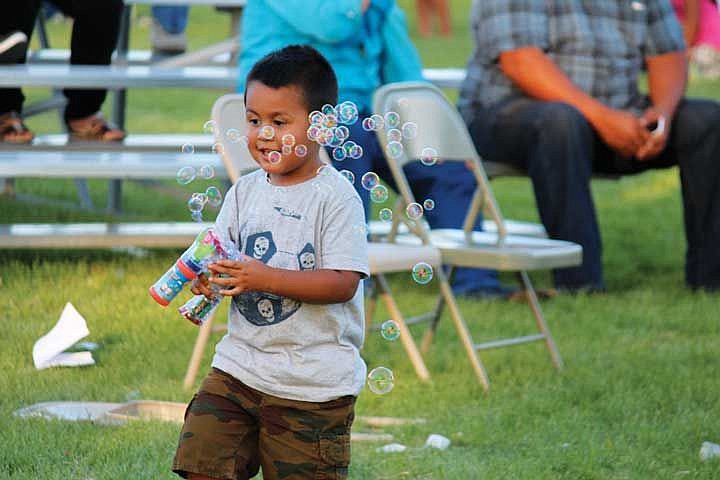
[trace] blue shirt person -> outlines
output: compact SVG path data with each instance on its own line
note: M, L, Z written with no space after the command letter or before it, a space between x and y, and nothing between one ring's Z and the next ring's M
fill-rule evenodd
M358 107L362 118L370 115L373 92L382 84L401 81L423 80L419 55L408 36L403 12L393 0L339 0L331 2L320 0L249 0L243 14L242 25L238 92L245 89L244 78L254 62L269 52L290 44L308 44L320 51L329 61L337 74L339 86L339 101L353 101ZM475 187L475 181L463 165L452 162L431 168L418 164L409 165L405 170L418 202L431 197L437 208L424 214L432 228L453 228L461 226ZM363 158L335 164L337 168L351 170L358 180L365 172L374 171L390 185L394 185L383 153L374 132L365 132L358 122L350 127L350 138L363 147ZM458 269L455 274L453 286L456 293L478 293L491 295L506 292L498 285L496 272L476 269ZM369 204L369 192L355 185L367 209Z

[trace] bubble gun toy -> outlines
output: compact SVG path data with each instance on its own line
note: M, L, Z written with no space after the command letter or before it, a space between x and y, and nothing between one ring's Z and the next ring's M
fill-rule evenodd
M180 292L188 282L197 278L199 274L207 271L207 266L221 259L238 259L240 254L232 243L222 241L211 227L200 232L190 247L185 251L171 268L150 287L149 292L153 299L163 306L167 306ZM179 308L180 313L187 319L196 324L201 325L209 313L217 307L222 299L222 295L218 294L208 298L203 295L195 296Z

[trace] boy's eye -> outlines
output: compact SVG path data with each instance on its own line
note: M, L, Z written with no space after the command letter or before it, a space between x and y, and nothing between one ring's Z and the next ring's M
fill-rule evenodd
M276 120L272 122L277 126L281 126L285 124L286 122L278 120Z
M251 125L256 126L260 124L259 119L248 119L247 122Z

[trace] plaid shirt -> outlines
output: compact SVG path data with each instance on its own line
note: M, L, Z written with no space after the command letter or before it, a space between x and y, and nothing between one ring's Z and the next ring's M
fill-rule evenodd
M472 119L472 112L483 106L487 107L507 98L524 95L502 72L499 66L499 56L502 52L526 46L536 46L542 49L568 76L574 84L596 99L613 108L637 110L642 108L644 98L638 90L637 80L646 57L684 49L684 42L681 29L668 0L474 0L471 24L476 45L467 67L467 75L460 92L459 108L468 122Z

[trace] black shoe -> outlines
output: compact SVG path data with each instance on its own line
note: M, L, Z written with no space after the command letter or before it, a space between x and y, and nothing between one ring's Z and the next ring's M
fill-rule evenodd
M0 64L9 64L18 63L25 53L27 46L27 37L23 32L15 31L2 36L0 36Z

